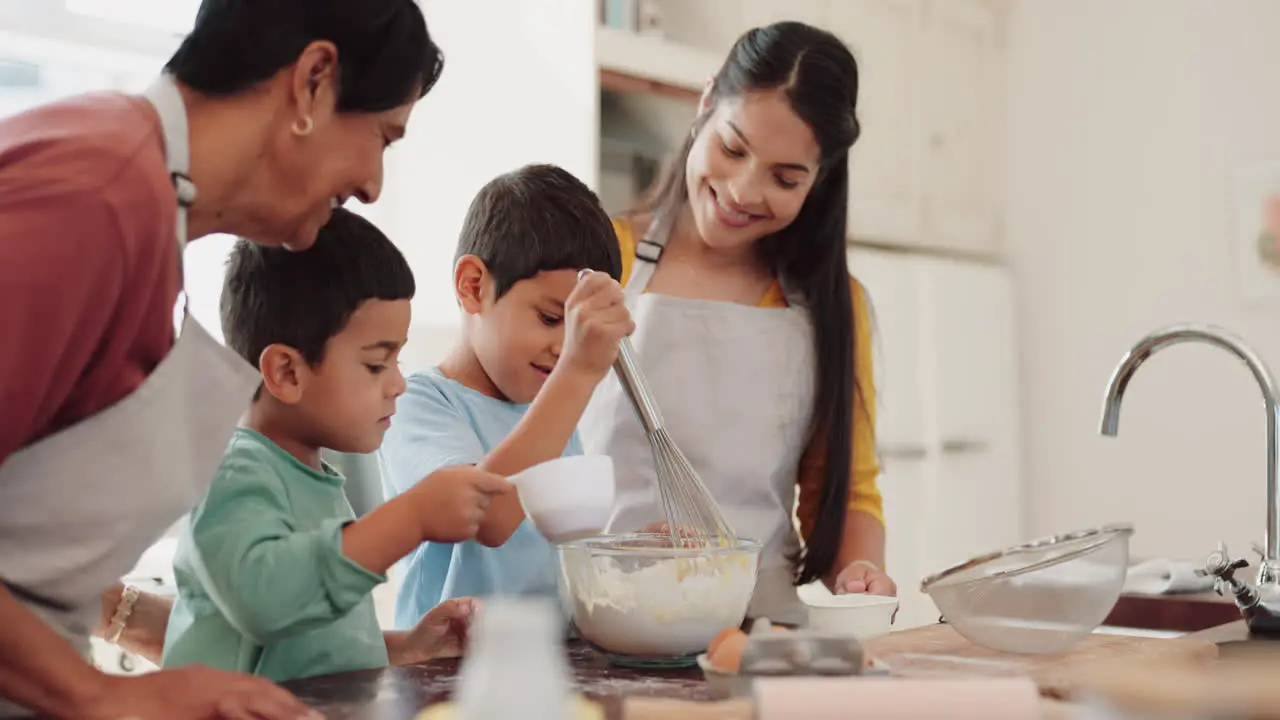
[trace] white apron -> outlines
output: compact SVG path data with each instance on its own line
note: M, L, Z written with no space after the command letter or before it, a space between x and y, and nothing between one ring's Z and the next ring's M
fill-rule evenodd
M218 343L184 310L182 329L173 348L137 390L105 410L17 452L0 465L0 580L19 600L88 656L90 632L100 616L100 593L132 569L145 550L203 497L232 433L260 381L257 371L236 354ZM196 191L187 175L189 159L186 113L178 89L168 77L161 77L146 95L161 119L168 163L178 197L177 236L181 255L187 236L187 211ZM29 714L0 698L0 718Z
M792 521L800 459L807 441L814 396L814 357L812 323L797 299L789 299L789 308L765 308L644 293L668 237L665 231L653 232L638 244L632 274L625 289L626 301L637 327L632 339L639 366L647 378L671 436L719 502L736 534L764 543L756 588L748 615L799 625L807 623L807 613L792 584L793 573L786 556L800 546ZM654 460L639 419L612 372L597 389L579 427L586 452L611 455L616 471L617 494L608 532L632 532L664 519L658 495Z

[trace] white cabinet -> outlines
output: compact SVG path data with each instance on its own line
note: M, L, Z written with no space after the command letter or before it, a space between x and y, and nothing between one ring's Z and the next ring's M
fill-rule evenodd
M849 261L852 274L860 280L866 289L873 328L873 356L877 394L877 438L881 449L909 451L920 444L920 429L924 424L926 403L924 388L916 381L924 373L921 330L921 299L914 266L899 255L855 248L850 252Z
M1005 520L1022 518L1018 462L1019 432L1017 400L1017 348L1015 330L1014 292L1008 270L995 266L937 259L916 260L920 272L926 352L923 357L932 412L932 434L940 453L937 519L951 557L939 558L945 563L959 561L1021 540L1019 523Z
M829 5L828 27L850 45L859 61L861 86L858 107L864 134L851 152L850 232L856 239L990 256L999 254L1001 242L1000 210L1003 192L1004 39L1003 29L1006 4L1000 0L845 0Z
M900 587L899 628L937 621L936 607L918 590L922 578L970 557L1023 541L1018 447L1016 349L1013 289L1006 269L974 262L923 257L903 253L854 248L849 257L851 270L866 287L872 301L877 372L878 445L884 472L880 485L885 501L888 570Z
M1003 18L1000 5L987 0L935 0L926 5L920 47L923 63L921 106L923 154L921 199L922 241L927 245L986 254L997 254L1001 240L1001 209L1003 153L1004 81Z
M898 585L899 608L894 624L894 630L908 629L936 622L939 616L936 606L920 589L920 580L929 570L927 545L930 541L929 533L923 532L921 507L925 505L929 472L929 459L924 456L882 453L882 473L880 481L887 535L885 569Z
M919 104L922 71L920 34L922 6L918 0L852 0L831 13L829 28L849 44L858 61L860 76L858 111L862 134L850 153L850 233L853 237L911 243L919 241L921 225L920 138L922 134Z

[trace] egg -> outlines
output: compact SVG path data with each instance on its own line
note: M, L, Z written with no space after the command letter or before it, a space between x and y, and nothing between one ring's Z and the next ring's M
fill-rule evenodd
M725 639L736 633L741 633L740 629L736 627L730 627L722 630L715 635L710 642L706 650L706 654L708 658L712 657Z
M714 652L709 652L708 657L711 664L716 668L726 672L737 673L740 668L742 654L749 637L739 630L735 631L724 636L716 648Z

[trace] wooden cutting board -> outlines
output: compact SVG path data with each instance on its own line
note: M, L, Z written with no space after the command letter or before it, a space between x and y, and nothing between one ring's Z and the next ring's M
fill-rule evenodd
M1031 677L1037 684L1043 697L1069 698L1075 685L1074 676L1094 663L1126 660L1182 659L1207 663L1217 658L1219 648L1212 642L1181 638L1167 639L1098 634L1088 636L1066 652L1049 655L1020 655L990 650L970 643L946 623L891 633L864 641L866 652L889 666L891 674L904 677Z

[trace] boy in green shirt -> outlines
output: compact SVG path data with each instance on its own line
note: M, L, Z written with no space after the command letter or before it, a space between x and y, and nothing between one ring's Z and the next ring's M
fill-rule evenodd
M162 663L165 668L195 663L262 675L276 681L419 661L460 652L474 601L467 597L435 607L411 631L382 632L370 593L392 564L425 542L457 542L474 538L491 496L511 488L503 478L471 467L443 468L357 521L343 492L341 475L320 460L320 448L366 454L378 449L406 383L396 362L409 328L414 279L405 259L387 238L363 218L338 207L310 250L298 253L238 241L228 263L220 313L227 344L260 369L263 384L230 443L211 488L185 524L174 560L177 596L167 629Z

